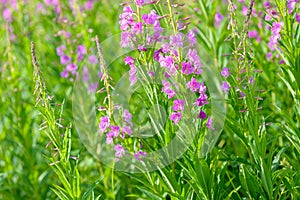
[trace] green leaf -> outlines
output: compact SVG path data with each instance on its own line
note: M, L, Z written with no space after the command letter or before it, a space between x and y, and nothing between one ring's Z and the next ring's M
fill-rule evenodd
M140 186L136 188L138 188L138 189L151 199L156 200L163 200L161 197L154 193L150 191L146 188Z
M55 188L51 188L52 191L62 200L70 200L72 199L67 193L64 189L57 185L54 185Z
M101 176L100 178L96 180L92 186L84 193L81 199L84 200L86 200L91 194L98 184L103 180L104 176ZM99 198L101 197L96 197Z

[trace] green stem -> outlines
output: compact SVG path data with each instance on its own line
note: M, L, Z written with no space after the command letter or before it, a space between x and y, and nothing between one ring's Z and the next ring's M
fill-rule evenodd
M176 34L177 30L177 29L174 19L173 11L171 3L171 0L168 0L167 2L169 10L171 23L173 28L174 33Z

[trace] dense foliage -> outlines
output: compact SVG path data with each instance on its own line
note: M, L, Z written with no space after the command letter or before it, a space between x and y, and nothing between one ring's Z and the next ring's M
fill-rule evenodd
M300 199L300 2L296 0L255 1L251 0L197 0L185 1L159 0L137 0L128 2L100 0L0 0L0 51L1 55L0 64L0 199L209 199ZM153 153L165 146L171 147L154 155Z

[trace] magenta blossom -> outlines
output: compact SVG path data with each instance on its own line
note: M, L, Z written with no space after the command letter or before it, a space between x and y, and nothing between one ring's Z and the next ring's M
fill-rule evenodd
M124 126L122 130L122 133L127 133L130 137L132 134L132 130L130 126Z
M144 0L135 0L136 5L140 7L142 7L144 4Z
M69 74L67 70L66 69L64 70L60 73L60 76L64 78L68 78Z
M126 108L123 113L123 118L125 122L130 123L131 121L132 115Z
M134 22L132 26L132 27L131 31L135 34L141 34L143 31L143 26L142 22Z
M190 62L184 62L180 63L182 64L182 73L187 75L192 74L195 70L195 69Z
M116 136L117 138L120 132L120 127L118 126L110 126L110 130L108 134L110 134L114 137L116 138Z
M185 100L181 100L177 99L172 103L174 103L173 108L172 106L173 111L179 111L179 110L183 111L184 109Z
M178 124L178 123L182 117L182 114L179 112L175 112L171 114L170 119L171 120L175 123L173 124Z
M143 14L142 17L143 20L146 25L153 25L158 22L158 16L155 10L153 10L148 14Z
M166 92L169 88L170 90L171 85L168 81L164 80L162 80L162 86L163 84L162 92Z
M224 17L221 13L217 13L216 12L215 16L214 20L215 19L214 23L215 27L219 27L221 22L223 21Z
M289 14L293 14L292 13L295 7L297 2L299 1L297 0L288 0L287 5L288 10Z
M131 68L129 72L130 77L129 75L130 86L133 86L137 81L137 75L136 77L137 70L135 66L133 65L131 65L130 68Z
M255 30L251 31L248 32L248 37L251 38L256 38L258 36L258 32Z
M300 23L300 15L298 15L297 12L295 18L298 23Z
M200 94L204 94L206 91L206 85L205 87L204 83L201 83L199 87L198 93L199 92Z
M187 57L189 61L193 63L195 67L201 66L200 59L199 57L196 49L189 49L188 54L187 52Z
M64 65L65 65L71 62L71 58L67 55L62 55L60 58L60 63Z
M134 158L136 158L140 163L141 161L141 156L145 157L146 156L146 152L144 152L140 150L136 153L134 153Z
M205 119L207 115L206 114L204 111L200 110L199 114L198 114L197 118L204 119Z
M183 35L180 33L176 34L178 35L174 35L170 36L170 44L174 47L179 47L179 48L183 46Z
M98 59L96 55L90 55L88 58L88 62L91 64L97 64L98 63Z
M195 92L200 89L200 83L196 81L196 78L192 78L191 81L189 81L186 85L191 91Z
M169 99L173 98L176 94L174 90L170 89L167 89L165 92L167 95Z
M62 56L64 55L64 51L66 50L66 46L64 45L62 45L58 47L57 46L56 51L57 55Z
M175 62L173 57L172 56L168 56L164 57L165 56L160 56L160 57L159 61L162 67L169 68L173 66Z
M230 88L230 87L226 81L224 81L221 86L221 88L225 93L229 93L228 92Z
M101 117L100 120L99 126L100 132L101 133L105 132L108 127L109 127L110 121L108 117L109 116L103 116L105 117Z
M66 66L66 70L70 72L74 75L75 74L78 67L76 67L78 66L73 63L71 63Z
M229 69L227 67L223 67L222 72L221 70L221 75L226 78L228 78L230 74Z
M194 32L190 30L189 30L187 34L187 36L189 43L190 46L194 46L197 42L197 40Z
M117 161L125 155L125 149L119 144L117 144L114 148L115 152L116 160Z
M206 124L206 127L212 130L215 130L212 125L212 120L209 116L208 119L208 120Z
M271 7L271 3L267 1L265 3L264 1L264 6L266 9L270 9Z
M80 55L84 55L88 52L87 51L84 45L78 45L77 48L77 54Z
M130 56L126 56L124 59L125 64L130 65L130 66L134 64L134 59Z
M202 106L206 104L208 104L207 97L208 99L207 95L202 93L202 95L201 93L199 97L196 101L196 105L198 106Z

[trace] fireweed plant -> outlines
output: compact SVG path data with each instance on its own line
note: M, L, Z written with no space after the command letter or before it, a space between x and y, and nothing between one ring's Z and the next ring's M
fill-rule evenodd
M144 5L143 1L136 2L137 11L133 11L130 5L124 4L123 13L118 17L120 18L121 40L120 45L124 48L129 48L137 51L137 55L133 57L129 55L125 56L124 60L124 64L130 66L129 77L130 87L134 87L138 81L144 81L145 85L151 83L153 79L161 80L160 86L156 85L146 86L146 95L138 92L139 97L148 108L158 103L164 102L164 106L169 113L167 116L172 123L166 122L167 126L165 132L171 132L175 130L182 118L189 116L184 116L184 110L193 107L198 113L197 117L188 119L194 122L198 117L198 120L206 120L206 127L214 131L211 117L207 116L205 105L209 104L205 83L199 78L203 71L199 55L195 47L197 40L193 31L189 31L185 33L177 31L178 27L175 23L172 15L168 16L161 16L154 9L147 13L142 13ZM125 146L131 138L135 128L131 120L133 116L127 108L121 108L123 125L117 124L111 119L113 110L106 111L106 115L101 117L99 125L100 134L106 134L106 144L114 144L115 156L117 161L125 155L128 148L133 149L133 156L140 162L147 154L145 149L148 142L140 140L133 141L134 147ZM171 35L167 35L161 25L161 21L169 17L174 31ZM187 94L181 90L189 90L198 97L194 102L188 102ZM161 113L153 113L161 115L155 116L149 115L150 119L157 123L155 120L165 120ZM158 124L163 127L154 127L156 131L163 128L165 124ZM104 73L104 85L108 81ZM158 137L166 137L165 133ZM156 111L154 107L154 111L161 112L160 108ZM119 104L116 101L111 103ZM152 126L158 126L153 123Z
M250 1L242 0L184 1L185 5L178 1L135 1L119 4L114 1L80 0L61 1L57 0L32 1L0 0L1 51L0 68L0 142L0 199L113 199L298 199L300 195L300 166L299 105L300 99L299 84L299 23L300 19L299 0ZM40 65L37 64L33 45L30 52L30 40L35 41ZM226 101L226 119L223 127L218 114L223 114ZM216 98L215 93L221 94L222 98ZM211 74L221 80L214 81ZM72 103L70 97L71 91L73 95Z

